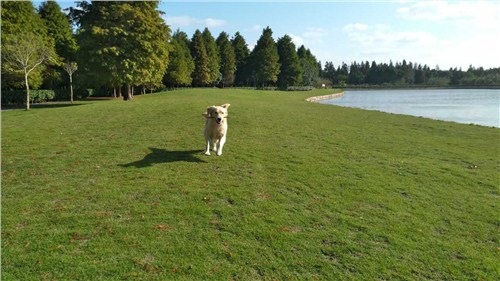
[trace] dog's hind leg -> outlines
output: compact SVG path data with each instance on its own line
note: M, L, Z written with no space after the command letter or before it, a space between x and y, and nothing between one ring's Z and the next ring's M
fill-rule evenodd
M210 155L210 140L208 139L206 139L206 150L204 154L208 156Z
M216 155L218 156L222 155L222 150L226 140L226 136L224 135L220 140L218 144L218 147Z

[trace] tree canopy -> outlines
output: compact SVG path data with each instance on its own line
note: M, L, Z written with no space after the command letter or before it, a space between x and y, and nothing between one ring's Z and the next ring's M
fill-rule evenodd
M79 65L81 65L85 72L94 83L108 86L157 84L161 82L168 63L168 40L170 36L170 31L157 10L158 2L100 2L96 1L89 4L84 2L79 4L83 11L78 20L80 27L77 38L80 48L77 56Z
M295 86L300 84L302 80L302 71L295 45L293 44L291 36L286 35L277 40L277 46L279 58L280 70L278 77L277 83L281 88L285 89L289 86Z
M163 80L165 85L172 86L186 86L192 84L192 74L194 70L194 63L193 59L189 50L189 40L186 33L185 33L178 30L172 35L172 39L170 43L169 63Z
M39 13L45 24L47 28L48 34L50 36L54 39L55 43L55 48L57 53L61 58L66 59L74 60L75 53L77 49L77 44L75 39L72 33L71 25L69 20L65 14L61 11L61 7L54 1L48 1L42 3L39 9Z
M319 70L318 63L315 57L308 48L307 50L303 44L297 52L299 58L302 71L302 81L304 85L312 85L319 77Z
M221 32L219 36L216 41L218 47L220 60L220 71L222 76L221 79L221 83L223 87L230 86L234 83L236 66L236 61L234 50L227 33Z
M47 29L44 22L36 11L32 3L28 1L24 2L16 1L1 1L2 15L1 23L2 59L8 54L4 48L5 43L16 41L17 42L26 42L26 40L20 40L15 37L21 37L25 39L30 38L28 41L32 43L34 39L40 47L50 53L55 54L54 41L48 34ZM9 63L2 63L2 81L1 85L2 89L24 88L25 83L23 73L12 70L12 66L9 70ZM28 80L31 87L35 89L42 85L43 79L43 74L45 67L45 62L34 69L30 74ZM57 60L57 56L53 55L53 61ZM21 46L16 47L21 49Z
M272 36L272 29L268 27L263 30L263 32L251 54L249 60L250 66L252 70L252 75L256 84L263 86L274 83L277 81L280 70L279 58L276 44Z
M401 87L414 86L485 86L500 85L500 68L485 69L471 66L466 70L454 68L443 70L436 66L433 70L428 66L406 60L385 62L342 62L336 65L327 60L323 67L310 49L303 45L296 49L291 37L285 34L275 42L271 28L266 26L252 51L240 31L236 32L230 40L227 32L221 32L215 40L208 28L197 30L191 36L177 29L171 38L169 27L162 17L158 1L85 1L77 2L77 7L70 7L68 16L63 12L57 2L51 1L41 3L37 12L32 2L2 1L2 67L1 86L3 90L20 89L27 85L34 89L41 87L64 89L69 86L62 68L58 66L61 60L78 63L79 71L75 73L75 87L80 93L90 89L98 89L100 94L109 95L111 89L120 96L123 88L128 99L133 96L134 88L148 89L185 86L208 87L252 86L262 88L269 86L287 90L291 86L319 86L326 83L335 87L377 85ZM45 60L31 70L26 77L12 61L13 42L34 42L46 53L51 53L51 63Z
M250 83L249 70L247 66L248 56L249 58L250 51L246 42L243 36L237 31L234 36L231 40L231 44L232 44L235 55L235 63L236 67L235 78L235 83L238 85L246 85Z
M202 33L198 30L196 30L191 41L191 52L194 62L194 70L192 74L192 78L194 86L207 86L211 81L210 73L209 60L202 35Z

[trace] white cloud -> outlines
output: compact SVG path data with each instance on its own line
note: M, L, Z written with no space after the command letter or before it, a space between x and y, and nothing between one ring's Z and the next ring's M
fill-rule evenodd
M500 64L500 56L496 55L500 46L500 1L458 1L454 2L442 1L423 1L421 2L415 2L399 8L396 12L399 17L417 23L423 23L430 22L435 24L438 30L445 27L453 31L441 35L441 37L430 44L425 45L433 55L435 60L443 61L450 66L457 66L468 67L469 63L476 66L491 67L498 67Z
M307 29L303 34L302 32L302 36L306 42L306 44L319 44L323 43L324 38L328 33L325 29L321 28L307 28Z
M226 23L226 21L218 19L208 18L206 19L204 19L203 22L206 27L217 27L224 26Z
M181 16L167 17L169 16L165 17L165 18L167 25L178 27L199 26L211 28L216 27L224 26L227 22L225 20L210 18L202 19L198 19L193 17L187 16Z
M260 25L254 25L253 27L249 29L249 31L256 32L261 32L263 29L264 28Z
M343 30L346 32L355 32L364 31L369 27L365 24L359 23L355 23L353 24L349 24L345 26L344 26Z
M374 26L350 24L343 27L343 30L346 34L351 47L350 50L351 56L356 60L375 60L378 62L387 62L391 59L394 61L400 61L404 59L418 63L427 64L433 68L438 63L442 68L457 67L467 68L471 63L476 66L493 67L500 65L500 56L494 56L499 46L498 40L495 36L491 36L484 38L480 33L465 40L459 37L441 38L430 32L424 31L400 31L386 25L372 25ZM365 26L362 28L354 28L357 26ZM484 62L490 62L486 66Z
M289 34L289 35L292 39L292 40L296 47L301 47L299 46L304 45L304 39L300 36L292 34Z
M436 21L447 21L464 24L472 24L482 26L486 26L499 25L500 7L500 2L496 1L461 1L457 2L437 1L423 1L414 3L412 5L399 8L397 11L398 16L406 19Z

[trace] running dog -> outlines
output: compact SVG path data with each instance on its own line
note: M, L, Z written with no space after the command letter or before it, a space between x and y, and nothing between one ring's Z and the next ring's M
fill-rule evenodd
M209 156L211 146L213 151L216 151L217 156L223 155L222 154L223 147L226 141L226 138L228 126L227 121L228 113L228 109L231 104L226 103L226 104L219 106L213 106L207 107L207 113L202 114L206 120L205 127L203 131L205 137L206 143L206 148L205 155Z

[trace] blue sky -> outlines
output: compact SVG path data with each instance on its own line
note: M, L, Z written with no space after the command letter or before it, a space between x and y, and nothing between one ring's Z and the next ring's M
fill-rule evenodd
M500 66L500 1L404 1L382 2L295 1L275 1L271 3L264 1L223 1L213 2L207 1L183 2L166 0L161 2L160 9L165 12L164 19L172 30L180 29L191 37L195 30L208 27L215 38L223 30L232 36L238 30L244 37L252 49L266 25L272 28L274 40L288 33L297 45L305 44L321 62L332 61L336 66L343 62L360 61L371 61L384 62L405 60L426 64L433 68L437 65L442 69L453 67L461 67L466 70L470 64L487 68ZM74 4L71 2L58 1L63 8Z

